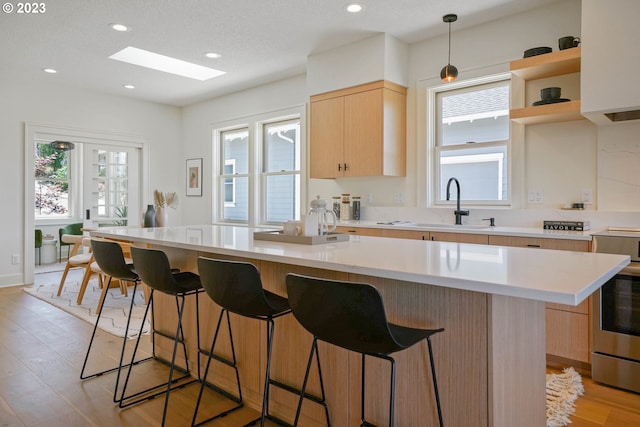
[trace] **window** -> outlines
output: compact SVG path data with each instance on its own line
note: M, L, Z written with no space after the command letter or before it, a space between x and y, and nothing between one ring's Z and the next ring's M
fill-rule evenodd
M300 219L300 120L289 120L263 124L263 179L263 185L265 196L265 222L269 223L278 222L284 222L291 219Z
M231 177L235 174L235 159L226 159L225 162L223 175L226 176L223 180L224 184L224 207L231 207L235 206L235 195L236 191L234 178Z
M435 116L436 129L434 149L435 168L434 183L435 204L446 201L446 184L451 177L456 177L461 184L461 200L478 204L497 205L508 203L508 166L510 81L503 76L489 83L463 82L463 85L438 87L435 94Z
M214 221L240 223L249 225L274 224L300 218L302 194L301 173L301 145L303 107L289 110L290 114L274 116L268 114L254 117L237 124L230 123L222 124L214 130L214 153L219 154L213 179L217 181L212 187L218 192L214 197L217 207L214 211Z
M70 161L71 151L62 151L52 148L48 142L36 141L35 146L35 219L42 219L67 218L71 217L70 176Z
M247 128L242 128L221 132L220 136L222 156L223 162L221 180L223 187L221 194L223 198L222 203L224 207L222 219L226 221L234 221L247 222L249 218L249 132Z
M124 226L128 225L129 165L129 157L127 151L109 151L101 149L91 149L91 157L98 156L94 161L97 167L98 176L93 178L97 185L95 202L97 210L98 220L107 221L104 225L120 225ZM119 218L114 221L113 218Z

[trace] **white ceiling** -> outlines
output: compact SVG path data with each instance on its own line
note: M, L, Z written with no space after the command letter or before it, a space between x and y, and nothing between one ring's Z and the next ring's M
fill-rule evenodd
M362 0L365 10L358 14L350 14L344 11L345 0L47 0L45 13L36 15L1 13L0 18L0 75L19 76L32 81L46 81L171 105L182 106L305 72L307 55L366 38L378 33L387 33L409 44L446 33L447 25L442 22L442 15L455 12L460 18L452 26L453 32L557 1L553 0ZM107 58L127 46L132 46L225 71L226 75L202 82L119 62ZM131 32L119 33L109 28L109 23L123 23L133 28ZM222 53L221 59L207 59L202 54L212 51ZM47 67L56 69L58 74L47 74L41 70ZM123 89L124 84L136 85L134 90Z

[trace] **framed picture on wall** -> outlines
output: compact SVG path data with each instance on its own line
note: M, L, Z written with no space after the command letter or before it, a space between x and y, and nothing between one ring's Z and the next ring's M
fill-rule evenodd
M202 196L202 158L195 159L187 159L186 164L187 185L186 192L186 196Z

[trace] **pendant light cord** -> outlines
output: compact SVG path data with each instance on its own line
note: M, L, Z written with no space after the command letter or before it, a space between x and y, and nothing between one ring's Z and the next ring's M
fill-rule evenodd
M449 22L448 25L448 65L450 65L451 61L450 62L451 46L451 22Z

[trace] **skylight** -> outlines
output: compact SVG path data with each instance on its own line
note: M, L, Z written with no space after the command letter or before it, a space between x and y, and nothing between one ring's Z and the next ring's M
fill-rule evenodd
M137 48L129 46L125 48L109 57L109 58L128 63L169 73L202 81L207 80L225 74L225 72L202 66Z

